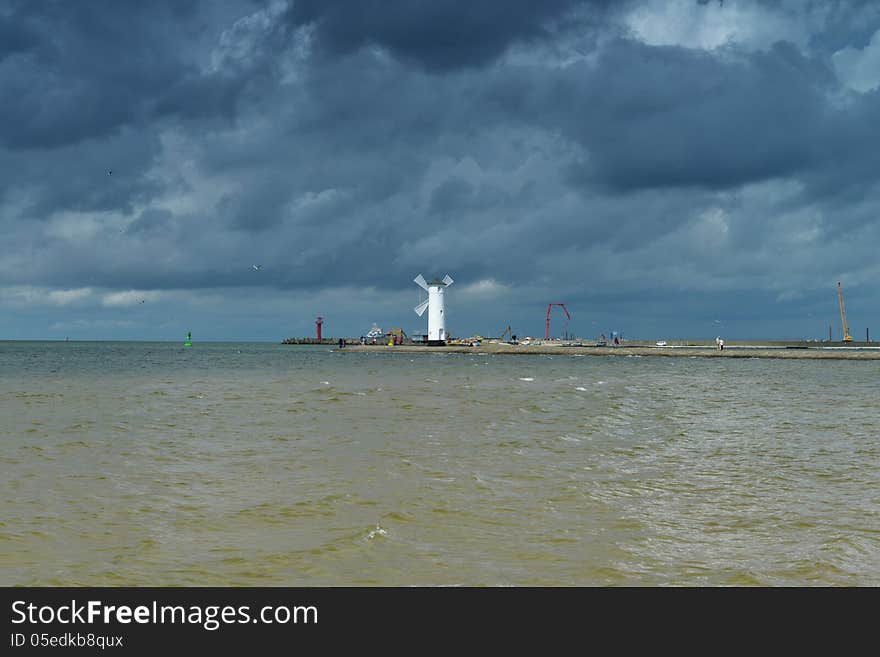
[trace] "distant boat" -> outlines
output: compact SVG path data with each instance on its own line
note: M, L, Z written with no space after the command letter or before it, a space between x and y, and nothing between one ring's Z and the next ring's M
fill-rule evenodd
M664 347L668 346L666 341L662 340L656 342L656 346L659 347Z

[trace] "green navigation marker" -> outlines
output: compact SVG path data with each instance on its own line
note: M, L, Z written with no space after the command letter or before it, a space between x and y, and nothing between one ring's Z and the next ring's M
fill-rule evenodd
M192 345L191 332L187 332L187 338L184 344L185 347L191 347Z

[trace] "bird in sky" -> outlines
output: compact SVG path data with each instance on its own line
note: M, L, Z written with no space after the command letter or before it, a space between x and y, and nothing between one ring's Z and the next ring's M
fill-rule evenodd
M252 267L255 271L258 271L262 269L262 265L258 264L253 264Z
M112 176L112 170L110 169L108 169L108 176Z

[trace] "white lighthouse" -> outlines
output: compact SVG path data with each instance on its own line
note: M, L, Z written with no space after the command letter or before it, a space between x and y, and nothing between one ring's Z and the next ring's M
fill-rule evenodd
M445 311L444 290L455 281L447 274L443 279L435 279L429 282L425 281L424 277L420 274L413 281L428 292L428 299L417 306L414 310L420 317L428 309L428 343L434 345L444 345L447 338L445 327Z

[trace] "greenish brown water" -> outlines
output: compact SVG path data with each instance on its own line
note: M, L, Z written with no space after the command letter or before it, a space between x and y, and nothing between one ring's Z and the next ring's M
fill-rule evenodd
M338 353L323 347L239 344L82 343L0 343L0 463L3 473L0 531L0 583L7 585L823 585L880 586L880 451L877 395L880 362L788 360L370 353Z

